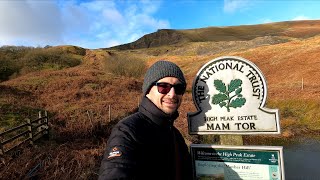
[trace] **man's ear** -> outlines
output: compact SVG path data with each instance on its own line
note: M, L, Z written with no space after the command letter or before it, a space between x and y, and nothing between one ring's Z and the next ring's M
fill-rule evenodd
M150 96L149 92L150 94L150 90L148 91L147 92L145 96L146 97L150 99L149 95Z
M147 96L150 92L152 87L153 86L149 87L150 88L146 91L145 96Z

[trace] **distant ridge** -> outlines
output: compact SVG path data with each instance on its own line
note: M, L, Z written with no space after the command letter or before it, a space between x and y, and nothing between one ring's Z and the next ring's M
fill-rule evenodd
M320 34L320 20L304 20L302 21L289 21L252 25L231 26L219 27L211 27L195 29L178 30L170 29L161 29L153 33L147 34L135 41L134 42L112 47L107 49L125 50L158 47L167 45L171 45L188 42L206 42L211 41L215 42L224 41L242 41L251 40L258 37L271 36L278 36L290 38L307 38L315 36Z
M181 30L161 29L157 31L156 32L145 35L137 40L131 43L121 45L117 46L111 47L111 49L123 50L132 49L137 49L144 48L157 47L165 45L170 45L185 42L189 42L190 40Z

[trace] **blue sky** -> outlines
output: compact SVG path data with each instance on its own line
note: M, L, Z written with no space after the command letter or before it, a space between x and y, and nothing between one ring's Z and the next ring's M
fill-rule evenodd
M320 1L316 0L207 0L145 0L141 1L135 0L101 0L97 1L81 0L0 0L0 46L6 45L43 46L49 45L53 46L60 45L74 45L89 49L102 48L133 42L144 35L157 31L159 29L186 29L201 28L213 26L231 26L268 23L281 21L304 20L313 20L320 19Z

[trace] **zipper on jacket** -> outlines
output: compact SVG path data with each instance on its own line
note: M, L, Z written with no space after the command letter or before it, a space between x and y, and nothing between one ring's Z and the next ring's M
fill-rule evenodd
M169 120L169 130L172 131L173 121L171 120Z

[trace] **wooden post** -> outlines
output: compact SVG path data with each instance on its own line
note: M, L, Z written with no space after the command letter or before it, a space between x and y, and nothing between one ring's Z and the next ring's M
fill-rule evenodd
M87 112L88 117L91 124L92 128L94 127L93 122L90 115L89 111L87 109L86 113Z
M2 142L2 138L4 137L0 137L0 156L1 158L4 154L5 153L4 150Z
M46 132L48 135L48 114L46 110L45 113L45 120L44 118Z
M239 146L243 145L243 142L242 135L220 135L220 144L223 145L239 145Z
M39 111L38 116L39 119L43 118L42 117L41 111ZM37 129L37 132L40 132L42 127L40 125ZM41 124L41 121L43 120L38 120L37 123L40 124Z
M3 164L5 164L5 161L4 156L5 152L3 147L2 140L3 137L0 137L0 159Z
M303 90L304 88L304 81L302 77L301 89Z
M28 124L29 137L30 143L28 144L33 145L33 138L32 129L31 120L30 119L26 119Z
M44 120L45 124L44 128L45 126L45 137L48 141L49 137L49 133L48 118L48 114L46 110L45 113L45 119Z
M111 105L109 105L109 122L111 122Z

